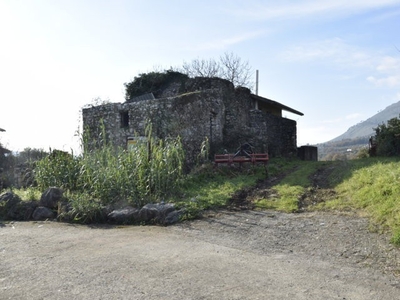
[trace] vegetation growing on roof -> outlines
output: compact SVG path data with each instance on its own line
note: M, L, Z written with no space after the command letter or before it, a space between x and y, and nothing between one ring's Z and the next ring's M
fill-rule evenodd
M163 90L170 84L174 82L181 83L180 92L184 92L185 83L187 79L191 78L200 77L212 78L216 77L228 80L236 87L245 87L251 90L254 84L252 80L253 74L253 70L248 61L244 61L238 56L232 53L225 53L217 59L195 59L189 62L184 61L182 66L162 71L155 71L147 73L142 73L134 77L133 81L124 84L125 88L125 97L128 102L133 98L148 93L153 93L157 99Z
M160 92L172 82L176 82L181 83L182 88L189 77L188 75L169 69L171 70L165 70L162 72L152 72L139 74L138 76L135 76L133 81L124 84L125 88L125 97L127 101L135 97L137 97L147 93L153 93L156 98Z

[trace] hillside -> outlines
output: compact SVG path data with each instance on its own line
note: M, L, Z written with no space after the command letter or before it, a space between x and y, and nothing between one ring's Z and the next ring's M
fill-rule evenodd
M368 145L369 137L375 135L375 128L379 125L399 116L400 114L400 101L387 107L373 116L362 122L350 127L346 132L327 142L318 144L319 160L331 160L336 158L334 157L339 157L345 156L349 158L355 157L360 150L369 146Z
M351 139L355 139L364 137L368 137L375 134L374 128L381 124L386 122L391 119L399 116L400 112L400 101L387 107L373 116L366 120L349 128L346 132L328 142L335 142L343 140Z

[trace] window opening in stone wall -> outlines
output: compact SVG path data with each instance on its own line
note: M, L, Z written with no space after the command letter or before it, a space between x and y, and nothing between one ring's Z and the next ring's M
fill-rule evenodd
M124 112L120 112L121 126L121 128L125 128L129 127L129 112L127 111L122 111Z

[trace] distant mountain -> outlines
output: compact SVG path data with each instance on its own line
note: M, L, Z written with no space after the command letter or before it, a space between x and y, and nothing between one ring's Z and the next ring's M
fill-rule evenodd
M325 143L318 144L318 160L334 160L338 158L340 159L344 157L350 158L357 157L359 151L360 151L364 148L368 147L369 141L369 137L375 135L375 128L379 125L384 123L393 118L399 117L400 113L400 101L389 106L368 119L351 127L343 134Z
M353 126L349 128L346 132L339 136L327 142L337 142L342 140L355 139L371 136L375 134L374 128L383 123L385 123L389 120L393 118L399 117L400 113L400 100L399 102L392 104L368 119Z

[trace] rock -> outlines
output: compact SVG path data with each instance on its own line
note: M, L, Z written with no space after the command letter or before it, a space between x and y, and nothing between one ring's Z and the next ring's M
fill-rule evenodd
M139 212L138 221L141 222L148 222L154 219L158 216L159 213L158 208L156 204L147 204L141 208Z
M171 225L176 223L179 222L180 218L180 216L185 212L182 210L175 210L171 212L165 217L163 224L166 225Z
M20 197L12 192L6 192L1 195L0 196L0 204L4 205L6 209L8 209L10 208L21 201Z
M114 210L107 215L108 219L109 220L114 223L121 224L128 224L135 223L138 219L139 213L139 209L128 206L127 207L120 209L118 209Z
M13 212L15 209L15 207L18 203L22 202L21 201L20 197L12 192L7 192L0 195L0 217L5 218L10 218L9 214Z
M167 217L175 212L176 212L176 210L174 204L168 203L166 204L159 204L157 205L158 211L158 215L156 219L156 222L160 224L169 225L167 224L171 221L167 221Z
M32 217L33 213L38 206L38 202L36 201L21 201L14 206L8 211L7 216L9 218L13 220L26 221L32 219Z
M157 204L158 211L159 213L159 217L163 219L170 213L176 210L174 204L170 203L166 203L168 204Z
M159 224L171 224L176 221L174 216L173 218L173 214L166 222L167 216L168 216L176 210L174 206L175 205L170 203L164 204L165 203L161 203L159 204L147 204L143 206L139 213L139 218L141 222L148 222L153 221ZM179 215L178 218L179 220Z
M53 209L54 208L58 208L58 202L62 200L63 192L63 190L59 188L55 187L51 187L44 192L41 197L39 205L45 207Z
M55 213L50 209L46 207L42 206L38 206L33 213L32 218L37 221L40 220L52 219L55 217Z

